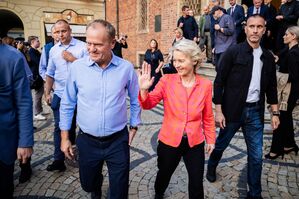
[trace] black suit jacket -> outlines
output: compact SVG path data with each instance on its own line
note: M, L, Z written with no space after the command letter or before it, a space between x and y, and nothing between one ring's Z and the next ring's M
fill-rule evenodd
M240 5L236 4L234 10L233 14L231 15L231 7L227 9L227 14L228 14L232 16L233 19L235 24L236 29L234 30L236 30L236 34L237 36L241 33L242 29L242 23L245 19L245 17L244 8Z
M227 122L235 122L240 121L241 115L246 102L247 96L252 75L253 63L253 50L246 40L245 42L232 46L224 53L222 58L220 59L221 71L217 73L214 83L214 95L213 102L217 105L222 104L222 110ZM268 50L262 49L261 61L263 62L261 77L260 95L261 119L263 122L264 112L265 94L266 94L268 104L278 104L277 97L276 69L273 55Z
M260 11L259 15L263 16L267 22L267 25L270 21L270 15L268 7L264 5L261 5L260 10ZM247 18L250 16L252 16L255 9L254 10L254 6L252 6L248 8L247 14Z

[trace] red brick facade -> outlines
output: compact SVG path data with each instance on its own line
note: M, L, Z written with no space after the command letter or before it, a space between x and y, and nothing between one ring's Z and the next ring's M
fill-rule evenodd
M136 66L138 66L138 61L139 54L144 54L146 50L149 46L149 41L153 38L157 40L159 44L159 48L163 54L168 54L168 50L171 45L173 38L174 38L173 31L176 26L177 21L181 13L181 6L178 0L148 0L147 7L147 13L148 18L147 31L138 31L138 20L140 19L140 15L138 13L138 4L141 0L127 0L125 1L119 0L119 32L123 33L128 35L127 44L128 42L128 49L123 49L123 57L131 62ZM106 1L106 20L110 21L117 28L117 11L116 0ZM161 15L161 32L155 32L155 16Z

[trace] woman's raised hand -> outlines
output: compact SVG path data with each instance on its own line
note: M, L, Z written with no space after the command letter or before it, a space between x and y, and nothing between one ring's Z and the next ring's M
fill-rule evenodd
M138 70L138 78L139 88L141 91L144 90L148 90L150 88L154 81L154 77L151 78L151 68L150 64L149 64L145 62L143 62L142 67L142 68Z

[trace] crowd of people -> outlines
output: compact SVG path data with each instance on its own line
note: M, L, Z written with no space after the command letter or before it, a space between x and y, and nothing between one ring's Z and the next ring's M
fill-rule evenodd
M109 199L128 199L128 191L130 160L130 146L141 122L141 110L154 108L159 102L163 100L164 112L163 122L158 136L157 161L158 170L155 182L155 199L162 199L172 176L182 157L189 175L188 190L190 199L204 198L203 176L204 172L205 152L209 154L206 178L211 184L217 180L217 167L225 150L237 131L242 127L248 154L248 189L247 198L262 198L261 175L262 171L263 139L265 100L269 105L273 134L272 147L264 158L273 159L295 151L296 156L299 150L294 138L294 132L292 112L299 99L299 28L296 24L299 16L299 2L295 0L288 0L282 4L278 11L272 6L270 1L253 0L253 5L245 12L243 6L237 5L235 0L229 0L231 7L227 9L221 8L219 0L212 0L212 7L203 5L203 13L197 22L188 6L182 6L182 16L178 19L174 33L174 38L166 62L158 46L158 40L151 39L142 65L137 75L132 64L122 58L121 48L127 48L126 35L116 35L116 29L107 21L98 19L88 23L86 31L86 43L71 36L72 31L68 22L60 18L52 27L52 40L43 47L42 54L38 49L40 45L39 38L31 35L26 42L7 37L3 38L0 47L0 105L0 123L0 194L5 198L13 198L13 180L14 162L16 158L20 161L21 174L19 179L20 183L28 181L32 173L30 162L33 151L33 120L47 120L42 105L42 97L53 111L54 121L54 161L45 168L48 172L57 171L62 172L66 170L65 159L76 159L75 146L79 154L78 159L80 181L83 190L91 193L91 198L98 199L102 197L101 188L103 181L102 169L105 161L109 175ZM214 63L217 73L214 84L197 73L203 57L202 53L206 51L206 62ZM127 97L129 97L130 113L128 118ZM216 127L220 128L217 136ZM212 103L216 106L213 112Z

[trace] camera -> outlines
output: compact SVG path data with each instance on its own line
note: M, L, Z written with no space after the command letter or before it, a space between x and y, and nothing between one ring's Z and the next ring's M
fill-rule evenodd
M127 39L129 37L125 34L121 34L120 37L121 40Z

